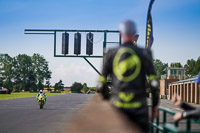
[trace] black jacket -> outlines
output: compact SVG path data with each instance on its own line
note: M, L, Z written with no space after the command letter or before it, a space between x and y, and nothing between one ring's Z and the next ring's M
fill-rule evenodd
M190 104L182 103L181 106L185 111L183 112L183 116L181 117L186 118L200 118L200 108L196 108L189 105Z
M155 86L155 80L157 84L156 75L156 73L153 64L152 56L151 51L147 49L143 49L139 48L131 43L132 42L128 42L117 48L109 50L106 54L104 58L104 60L102 74L99 81L103 83L104 84L106 84L107 78L109 76L112 81L112 90L111 100L112 104L118 108L141 108L145 106L146 107L147 106L146 99L146 88L147 76L149 76L149 81L150 83L154 81L154 83L152 87L151 85L151 89L153 96L153 106L156 106L158 103L158 85ZM103 96L107 96L105 88L106 90L107 88L106 87L102 87L102 91Z

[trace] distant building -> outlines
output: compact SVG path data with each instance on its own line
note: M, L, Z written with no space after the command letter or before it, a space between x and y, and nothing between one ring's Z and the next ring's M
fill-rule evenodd
M185 79L185 69L181 67L182 68L176 67L168 67L166 70L166 74L161 76L160 85L160 93L161 97L163 95L167 96L165 95L168 95L168 85L173 82Z
M181 95L182 100L186 102L189 102L199 104L200 102L200 89L198 85L196 84L198 83L194 83L194 79L198 78L197 77L195 78L191 78L186 80L182 80L175 82L170 83L168 87L169 93L169 97L168 97L170 100L175 93L179 95L180 97Z
M9 93L8 89L1 87L0 88L0 94L8 94Z
M51 92L55 91L55 88L44 88L43 91L46 92Z
M185 68L181 67L182 68L174 67L168 67L167 70L167 79L176 79L181 80L185 79Z
M54 92L55 90L55 88L44 88L43 91L46 92ZM66 92L70 92L72 90L69 88L63 88L63 91Z

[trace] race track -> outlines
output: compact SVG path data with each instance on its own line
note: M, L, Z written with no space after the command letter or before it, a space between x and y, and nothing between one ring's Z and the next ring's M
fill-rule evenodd
M62 94L64 95L47 96L47 102L43 109L39 109L36 98L25 98L8 100L4 100L0 101L0 133L59 133L64 130L62 129L65 128L65 130L68 123L69 123L71 118L82 108L93 95L92 94L88 95L84 94Z

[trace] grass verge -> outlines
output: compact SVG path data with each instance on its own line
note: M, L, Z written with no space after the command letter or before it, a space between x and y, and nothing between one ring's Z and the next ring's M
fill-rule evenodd
M0 94L0 100L14 99L19 98L34 97L36 97L37 93L23 92L14 92L16 93L6 94ZM50 93L48 92L46 93L47 97L51 95L59 95L64 93Z

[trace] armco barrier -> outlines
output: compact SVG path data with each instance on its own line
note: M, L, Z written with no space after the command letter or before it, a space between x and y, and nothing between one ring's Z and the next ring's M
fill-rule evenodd
M169 123L167 123L167 114L174 115L175 113L175 112L169 109L163 107L159 107L159 113L160 114L161 111L163 114L163 124L161 125L159 121L160 119L159 120L159 115L158 116L155 123L153 120L150 120L151 133L154 133L154 128L156 132L157 133L161 132L166 133L170 133L168 132L173 133L200 133L200 130L193 130L191 129L191 125L192 123L196 123L200 124L200 119L194 119L190 118L186 119L186 128L185 130L181 130L179 127L179 122L174 122L173 124ZM151 108L151 105L148 106Z

